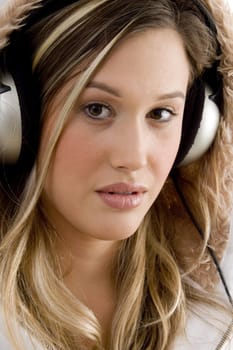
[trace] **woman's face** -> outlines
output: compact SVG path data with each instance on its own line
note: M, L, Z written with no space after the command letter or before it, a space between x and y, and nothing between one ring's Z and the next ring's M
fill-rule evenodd
M189 63L179 34L169 29L152 29L130 36L115 47L88 85L71 113L67 124L60 138L45 184L43 198L47 212L53 224L60 234L72 234L83 239L120 240L128 237L136 231L143 218L157 197L169 173L178 150L180 140L186 91L189 78ZM57 95L49 111L48 120L51 120L45 127L42 139L41 150L42 155L50 129L59 114L62 98L67 87L65 85L63 91Z

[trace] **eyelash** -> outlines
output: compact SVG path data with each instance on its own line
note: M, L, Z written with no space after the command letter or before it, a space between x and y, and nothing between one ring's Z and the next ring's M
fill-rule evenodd
M114 116L114 112L112 108L107 104L99 102L92 102L81 106L81 109L86 116L91 119L99 121L103 121L111 117L112 116ZM156 121L161 123L165 123L170 121L172 117L178 115L172 109L168 108L156 108L152 110L146 115L147 119L148 117ZM90 110L87 110L91 108L92 107L97 107L97 113L94 117L93 113L91 116ZM104 108L105 109L105 113L106 112L106 110L108 115L102 116L104 117L99 117L98 112L98 108L102 113ZM165 119L163 121L162 117L163 118L162 114L163 114L166 113ZM154 114L154 116L151 115ZM156 117L159 116L159 118Z

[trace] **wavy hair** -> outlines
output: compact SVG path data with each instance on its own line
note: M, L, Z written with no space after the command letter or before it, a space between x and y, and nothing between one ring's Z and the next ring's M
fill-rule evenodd
M194 164L176 171L176 182L181 186L192 211L198 219L205 236L200 238L184 208L171 177L168 178L159 196L134 235L122 242L114 267L118 297L117 305L108 344L103 344L100 324L92 311L74 297L64 284L59 259L55 252L56 233L50 225L40 199L47 172L61 134L74 103L113 47L127 35L151 28L172 28L181 34L190 64L190 83L216 60L216 38L210 31L200 13L190 0L114 0L90 0L76 2L41 20L26 30L33 54L33 72L38 78L42 93L42 126L46 121L46 112L56 94L77 70L77 66L82 67L79 78L66 98L64 105L44 151L40 163L36 162L17 201L13 201L2 193L1 200L1 217L0 274L2 278L0 293L9 334L16 350L24 349L18 324L45 348L56 350L88 349L99 350L106 348L113 350L168 350L178 332L184 328L187 310L190 304L196 301L205 301L205 295L189 281L194 280L203 285L207 276L205 268L208 264L214 269L206 255L206 246L211 242L221 241L219 232L226 236L228 231L228 220L233 166L229 161L232 157L230 114L229 110L232 105L233 86L229 82L229 69L233 66L232 58L219 64L224 80L225 113L215 143L203 158ZM229 30L223 26L222 10L214 13L220 33ZM227 55L229 42L219 34L223 52ZM217 1L205 0L210 10L216 7ZM221 255L217 244L216 251Z

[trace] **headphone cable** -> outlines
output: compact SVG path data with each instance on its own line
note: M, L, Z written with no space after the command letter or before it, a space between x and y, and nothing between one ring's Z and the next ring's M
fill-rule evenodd
M204 238L204 235L202 230L200 226L192 212L183 193L179 186L175 176L173 172L173 175L171 176L176 190L186 211L190 218L194 226L198 232L201 237ZM230 292L228 287L222 270L220 266L220 264L213 249L208 245L207 244L207 249L209 254L210 254L212 260L219 275L220 279L222 283L229 302L232 308L233 308L233 299Z

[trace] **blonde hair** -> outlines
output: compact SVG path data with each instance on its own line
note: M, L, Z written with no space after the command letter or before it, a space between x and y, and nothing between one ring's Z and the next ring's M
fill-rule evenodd
M76 347L100 350L104 348L100 326L93 312L75 298L64 285L58 257L54 253L54 243L56 235L47 218L40 200L45 178L59 139L75 100L79 97L88 82L111 49L126 35L149 28L169 27L178 31L182 37L190 61L192 80L197 76L216 59L216 42L194 7L190 12L190 6L185 6L186 1L152 0L145 1L137 0L127 1L92 0L75 2L33 26L27 34L30 38L34 55L33 69L39 80L42 92L42 108L44 116L55 95L80 65L85 61L85 68L66 100L48 143L42 161L34 166L19 199L17 204L2 195L0 263L0 273L2 277L1 297L9 333L15 348L19 350L24 348L17 335L17 323L46 348L53 350L67 350ZM180 169L177 176L194 214L200 218L200 224L205 235L204 240L198 238L194 229L190 228L190 220L187 216L171 179L169 178L160 195L134 235L123 242L115 264L116 282L118 293L118 303L113 321L111 338L108 347L113 350L168 349L180 328L184 327L186 311L190 301L204 300L204 296L183 277L184 272L193 270L193 277L198 281L202 279L197 274L206 258L204 253L211 231L228 230L226 214L218 215L228 207L230 198L223 191L227 185L226 175L220 176L222 152L219 148L221 128L216 143L211 151L203 159L186 169ZM177 250L183 237L189 230L196 236L199 250L197 255L189 261L188 256ZM232 151L225 147L225 157L232 156ZM215 214L215 222L209 217L212 210ZM200 171L203 176L196 176ZM42 118L42 123L47 121Z

